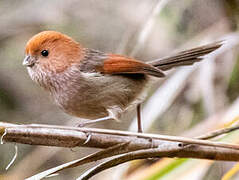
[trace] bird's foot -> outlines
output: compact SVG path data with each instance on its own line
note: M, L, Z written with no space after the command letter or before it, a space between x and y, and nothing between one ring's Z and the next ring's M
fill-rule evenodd
M100 122L108 120L112 120L112 117L107 116L102 118L101 118L89 121L78 124L77 127L83 127L94 124Z

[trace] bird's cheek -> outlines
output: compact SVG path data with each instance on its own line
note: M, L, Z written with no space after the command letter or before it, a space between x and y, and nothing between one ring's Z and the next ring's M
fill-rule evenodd
M34 75L35 74L37 73L37 69L36 66L32 67L27 67L27 70L29 74L31 77L32 79Z
M50 59L47 61L41 61L39 64L39 65L43 71L53 73L60 73L67 69L67 64L63 63L61 59L60 60L56 59Z
M44 72L51 72L53 69L51 65L52 64L47 61L39 61L38 68L42 70Z
M40 85L42 84L44 77L45 72L44 74L41 69L36 65L33 67L27 67L27 68L29 75L33 81L39 84Z

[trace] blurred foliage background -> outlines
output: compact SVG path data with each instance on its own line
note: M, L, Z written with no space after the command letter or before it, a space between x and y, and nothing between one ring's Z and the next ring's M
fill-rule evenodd
M120 53L133 56L143 61L152 60L172 53L176 51L223 39L229 39L229 45L215 58L209 58L204 62L192 67L181 68L168 72L168 77L158 81L149 91L149 97L155 92L159 99L154 96L146 102L143 116L145 131L173 135L183 135L193 137L218 128L226 127L236 122L239 114L239 35L238 31L239 21L239 0L195 0L163 1L162 8L157 8L159 0L121 0L117 1L103 0L92 0L84 1L74 0L66 1L60 0L42 1L38 0L26 1L11 0L9 1L0 1L0 115L0 121L15 123L65 124L72 125L78 124L80 120L67 115L57 108L46 93L35 84L31 80L22 64L24 56L24 46L31 36L43 30L55 30L67 34L87 47L107 52ZM97 175L94 179L203 179L221 179L233 167L235 163L182 159L166 159L154 160L135 161L126 165L122 165ZM17 160L7 172L5 168L14 154L14 144L5 144L0 146L0 179L23 179L42 171L77 158L84 156L95 150L84 148L69 149L53 147L41 147L25 145L18 145L19 149ZM126 113L121 122L110 122L97 124L96 127L126 130L130 127L134 130L134 124L130 124L134 116L135 113ZM51 179L71 179L75 178L87 169L95 165L91 164L64 171ZM234 132L223 139L232 142L236 142L239 136L238 132ZM150 115L152 109L161 113ZM145 41L140 40L145 35ZM143 33L150 29L148 34ZM169 88L167 82L172 84ZM239 177L233 173L234 178ZM152 107L152 100L155 104Z

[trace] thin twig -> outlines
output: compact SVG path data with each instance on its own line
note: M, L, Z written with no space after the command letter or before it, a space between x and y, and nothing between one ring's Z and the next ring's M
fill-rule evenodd
M116 155L128 152L129 151L127 147L129 143L130 142L126 143L118 144L114 146L97 152L89 155L85 157L69 162L53 168L47 170L37 174L33 176L26 179L27 180L34 180L38 179L39 180L48 176L56 173L65 169L72 168L78 166L95 161L99 160Z
M226 134L239 129L239 124L237 124L235 125L230 127L217 130L216 130L212 132L207 133L207 134L196 137L198 139L204 140L213 138L221 135Z

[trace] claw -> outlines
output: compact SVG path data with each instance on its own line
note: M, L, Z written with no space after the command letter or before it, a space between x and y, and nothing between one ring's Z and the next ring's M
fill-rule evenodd
M84 141L83 145L87 144L90 140L92 135L90 134L92 133L86 133L87 138L85 142Z

